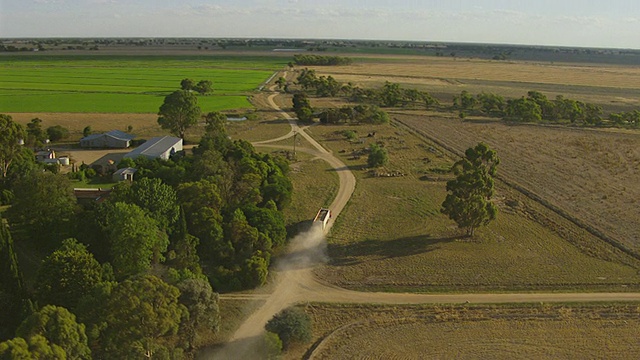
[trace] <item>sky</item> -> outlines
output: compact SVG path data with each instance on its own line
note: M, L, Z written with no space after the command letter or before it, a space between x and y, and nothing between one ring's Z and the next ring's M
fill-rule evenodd
M392 40L517 44L640 49L640 0L413 0L136 0L0 0L0 38L27 37L202 37L352 39Z

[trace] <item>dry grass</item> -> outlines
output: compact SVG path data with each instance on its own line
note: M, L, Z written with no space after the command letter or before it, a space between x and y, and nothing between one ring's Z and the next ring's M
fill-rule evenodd
M472 93L488 92L499 94L506 97L522 97L530 90L543 91L550 99L559 95L601 105L608 111L630 110L640 105L640 89L638 85L640 78L640 71L637 67L617 65L589 64L541 63L517 61L491 61L475 59L455 59L449 58L388 56L380 59L369 59L365 62L358 62L350 66L330 67L315 67L319 75L330 75L342 82L350 82L365 87L377 87L388 81L430 92L444 102L450 103L452 96L466 90Z
M573 225L556 218L529 200L507 188L498 188L498 198L501 211L497 220L479 231L474 239L462 239L454 223L438 212L444 198L447 175L441 172L453 163L441 148L399 128L388 126L335 127L321 126L312 128L311 132L355 171L359 183L346 211L337 220L329 239L330 264L317 271L319 277L340 286L361 290L408 291L478 291L551 289L572 290L580 289L613 290L637 289L640 282L639 262ZM355 160L351 154L374 142L382 143L390 151L390 164L384 172L405 174L401 177L372 177L364 167L366 155ZM365 143L348 143L340 133L346 129L356 129ZM365 137L375 130L375 137Z
M640 196L640 133L572 129L559 127L527 126L510 125L498 122L466 121L433 117L395 115L399 120L460 151L482 141L496 149L501 159L500 172L501 176L522 186L635 251L640 251L640 209L637 205L637 200Z
M43 129L56 125L60 125L70 130L71 137L67 140L74 142L81 139L83 130L86 126L91 126L92 131L97 133L104 132L116 129L117 130L126 131L129 125L133 127L133 133L140 138L147 138L155 136L167 135L166 131L161 129L157 122L157 114L119 114L97 113L9 113L15 121L25 126L34 118L41 118Z
M413 359L436 358L440 359L461 358L481 358L502 359L525 358L533 359L586 358L628 359L640 357L640 345L637 340L637 330L640 325L640 309L635 305L515 305L493 306L406 306L388 307L369 305L339 305L313 304L306 307L306 311L313 317L315 349L307 352L314 359L351 359L356 358ZM298 347L286 355L286 359L300 358L307 348Z

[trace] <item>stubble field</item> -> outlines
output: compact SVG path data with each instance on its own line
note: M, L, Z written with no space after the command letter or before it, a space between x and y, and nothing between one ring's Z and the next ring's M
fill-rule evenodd
M400 306L392 308L370 305L357 305L330 306L326 304L310 304L305 309L313 318L315 348L306 352L306 359L448 359L455 358L528 359L589 358L626 359L637 358L640 354L636 331L640 323L640 315L638 307L618 304L595 306L571 304L555 305L445 306ZM295 349L286 359L300 358L305 351Z

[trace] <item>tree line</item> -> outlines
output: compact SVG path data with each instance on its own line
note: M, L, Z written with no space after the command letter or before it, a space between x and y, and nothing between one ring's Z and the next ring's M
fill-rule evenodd
M318 66L327 66L344 65L348 65L352 64L353 60L347 57L333 56L325 56L309 54L295 54L294 57L294 62L296 65L307 66L317 65Z
M526 96L514 99L506 99L500 95L489 93L482 93L475 95L463 90L460 95L454 96L452 109L459 111L460 117L464 117L468 114L479 114L492 117L499 117L509 121L530 122L538 122L542 121L553 122L569 122L573 124L581 124L591 126L601 126L608 125L638 127L640 123L640 111L636 110L630 112L612 113L605 117L601 106L572 99L559 95L554 99L549 99L543 93L536 91L529 91Z
M12 204L0 221L0 339L0 358L128 358L147 357L175 359L192 357L204 334L214 334L219 327L218 291L251 288L265 283L273 254L285 245L286 237L285 221L281 211L290 202L292 189L286 159L258 153L247 141L228 139L225 128L226 117L218 112L203 115L207 131L192 154L178 153L168 160L125 159L117 167L137 167L136 181L118 183L104 201L78 204L68 176L45 171L34 160L33 151L17 143L27 132L7 115L0 116L0 126L11 133L0 140L0 156L3 166L2 188L12 194ZM13 236L22 244L47 255L36 273L25 286L18 264Z
M387 82L380 88L367 89L348 83L341 83L337 81L331 76L318 76L314 70L306 68L301 70L296 79L297 84L301 86L303 92L311 92L320 97L334 97L340 95L347 97L351 102L365 103L375 105L382 107L395 107L422 106L429 108L439 105L439 101L428 93L414 89L403 88L400 84Z

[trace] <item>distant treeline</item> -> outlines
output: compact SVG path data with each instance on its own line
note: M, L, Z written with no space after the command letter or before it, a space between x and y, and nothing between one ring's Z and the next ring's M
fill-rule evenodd
M409 89L403 88L397 83L386 82L381 88L371 89L367 89L356 86L350 83L341 83L337 81L331 76L317 76L315 70L304 68L297 78L297 84L301 86L304 91L313 91L317 96L324 97L334 97L340 95L346 96L350 101L375 105L382 107L411 106L423 106L427 108L434 106L439 105L438 101L428 93L414 89Z
M351 58L335 56L308 55L303 54L295 54L294 57L294 61L296 65L300 65L307 66L311 65L324 66L345 65L349 65L353 62Z
M296 80L304 92L311 92L320 97L344 96L352 102L373 105L386 108L395 107L423 107L427 109L438 107L442 110L457 111L462 119L470 114L500 118L507 121L569 123L590 126L609 126L640 127L640 110L616 113L605 115L601 106L572 99L559 95L554 100L537 91L529 91L526 96L513 99L506 99L501 95L483 92L475 95L463 90L459 95L454 96L452 106L443 106L427 92L403 87L396 83L387 82L380 88L364 88L348 83L337 82L332 76L317 76L315 70L305 68L301 70ZM329 111L323 113L324 122L352 121L341 116L352 113L345 110L341 112Z

